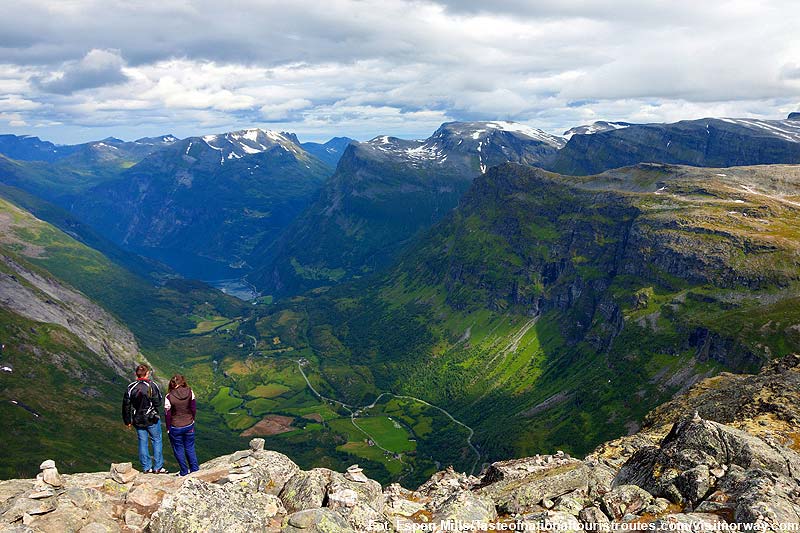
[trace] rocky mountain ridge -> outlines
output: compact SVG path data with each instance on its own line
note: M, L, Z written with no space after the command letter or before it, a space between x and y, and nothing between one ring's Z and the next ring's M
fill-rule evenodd
M564 141L540 130L510 122L446 122L425 140L406 140L388 136L379 136L367 142L349 144L339 162L336 171L326 182L318 198L286 228L272 246L260 248L249 262L259 267L249 277L254 284L268 293L286 294L333 283L374 272L392 261L396 254L417 232L428 228L453 208L472 180L491 166L510 161L533 165L542 164L553 156Z
M109 239L139 253L162 261L186 276L207 279L233 277L243 268L252 251L269 243L310 202L329 173L329 167L302 149L294 135L254 129L228 133L183 139L150 155L115 179L101 184L71 200L70 210Z
M611 169L646 162L692 165L706 167L725 167L781 163L791 164L800 162L800 122L791 118L783 120L768 120L737 118L705 118L696 120L686 120L668 124L638 124L598 122L592 126L573 129L569 141L545 167L562 174L585 175L598 173Z
M800 429L796 413L799 390L790 386L800 374L800 357L792 355L756 376L738 377L748 399L755 399L783 425L774 435L770 424L760 424L760 437L695 414L674 411L678 418L666 435L649 430L603 445L581 461L561 452L492 463L478 476L461 475L451 468L438 472L414 491L395 484L384 487L366 477L356 465L341 473L320 467L304 472L285 455L264 449L265 439L252 439L250 448L205 462L200 471L185 478L138 473L130 463L112 464L108 473L60 475L54 460L43 461L38 479L0 481L0 526L4 532L77 531L223 532L341 533L373 531L448 531L465 526L474 530L507 530L523 528L558 528L565 531L604 530L623 527L665 531L684 526L696 531L735 527L774 531L800 521L800 456L797 442L780 443L781 431ZM771 391L786 384L795 410L791 413L779 407L786 398L776 400ZM691 389L695 397L707 394L714 384L708 380ZM746 423L747 415L735 422Z

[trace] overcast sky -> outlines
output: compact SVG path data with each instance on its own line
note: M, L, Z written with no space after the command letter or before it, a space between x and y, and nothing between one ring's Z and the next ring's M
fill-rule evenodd
M518 121L555 133L594 120L666 121L713 116L784 118L788 112L800 109L800 8L795 1L633 0L457 0L422 2L402 0L251 1L161 0L4 0L0 25L0 133L31 134L60 143L80 142L112 135L126 139L168 133L185 136L257 127L297 132L302 140L318 140L341 134L364 140L380 134L425 138L442 122L453 120L502 119Z

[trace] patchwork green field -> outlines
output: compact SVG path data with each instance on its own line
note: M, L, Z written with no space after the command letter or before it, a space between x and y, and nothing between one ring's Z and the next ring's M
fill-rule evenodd
M186 375L201 376L217 385L199 382L199 410L204 409L233 436L251 437L262 436L268 440L268 447L291 455L301 466L309 467L327 464L342 469L354 463L360 464L369 475L386 482L398 479L410 486L427 478L446 458L437 452L437 446L426 445L426 437L434 433L445 435L454 449L464 448L461 454L469 459L456 466L469 470L476 461L467 444L468 430L454 423L438 410L413 399L374 394L369 404L362 407L344 405L327 394L335 394L335 389L310 359L302 359L309 382L305 380L297 359L254 352L244 357L233 355L213 360L214 372L205 375L202 369L208 364L205 359L197 357L184 360ZM315 391L324 391L322 399Z

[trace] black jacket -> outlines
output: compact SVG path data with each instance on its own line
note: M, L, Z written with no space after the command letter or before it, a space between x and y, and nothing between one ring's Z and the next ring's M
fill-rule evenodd
M139 379L129 384L123 397L122 410L122 414L123 420L126 425L131 424L138 428L145 428L159 421L158 414L163 401L161 391L156 383L148 379L144 380Z

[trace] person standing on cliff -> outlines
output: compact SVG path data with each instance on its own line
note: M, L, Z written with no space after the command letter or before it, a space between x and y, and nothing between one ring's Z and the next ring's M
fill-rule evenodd
M151 380L151 373L148 365L140 364L136 370L136 380L129 384L123 397L122 412L123 421L128 428L133 427L137 430L139 457L143 473L167 473L168 471L163 467L162 434L161 424L158 410L163 401L161 392L157 384ZM151 458L149 448L152 442L153 453Z
M164 408L167 428L172 449L180 468L179 476L185 476L200 469L195 450L195 433L196 401L194 393L188 385L184 376L176 374L170 380Z

